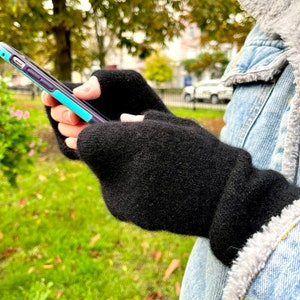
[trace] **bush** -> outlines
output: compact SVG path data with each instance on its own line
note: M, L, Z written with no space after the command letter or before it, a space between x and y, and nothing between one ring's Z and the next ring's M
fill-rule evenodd
M8 91L6 83L0 79L0 175L4 175L4 177L12 186L16 186L18 174L22 174L28 172L33 163L34 148L36 144L36 140L33 134L33 125L29 123L29 111L14 110L13 105L14 100L10 91Z

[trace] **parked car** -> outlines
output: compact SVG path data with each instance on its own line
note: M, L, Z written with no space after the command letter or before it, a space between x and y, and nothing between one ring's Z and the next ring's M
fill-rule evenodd
M192 86L185 87L183 94L184 100L188 102L193 101L202 101L209 102L215 104L222 102L223 103L229 102L231 98L233 90L232 87L226 87L222 84L220 79L212 79L210 80L205 80L197 82Z
M183 95L184 101L189 102L193 101L194 99L194 94L195 86L186 86L183 91Z

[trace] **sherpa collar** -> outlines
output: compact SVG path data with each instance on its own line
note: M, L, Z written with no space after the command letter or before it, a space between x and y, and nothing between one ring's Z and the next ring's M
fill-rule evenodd
M294 182L297 171L299 158L300 134L300 115L298 111L300 107L300 16L300 1L296 0L270 0L266 1L256 0L239 0L242 7L251 15L255 18L263 31L268 34L276 34L280 36L287 46L287 58L294 70L296 89L295 96L291 104L291 109L286 140L282 166L282 172L290 182Z

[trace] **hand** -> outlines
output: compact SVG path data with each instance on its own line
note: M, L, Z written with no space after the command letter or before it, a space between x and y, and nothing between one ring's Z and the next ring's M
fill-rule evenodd
M158 96L139 73L129 70L101 70L94 72L93 76L85 83L81 85L70 83L65 83L68 87L74 91L75 96L82 100L89 100L89 102L94 108L102 113L111 120L122 120L121 114L124 113L135 115L139 115L150 109L161 111L166 113L170 113L166 107ZM49 120L54 130L58 144L62 153L72 159L79 159L76 149L76 144L78 135L88 124L81 122L77 116L59 103L49 95L42 93L42 100L45 105ZM129 120L128 116L124 118ZM136 121L135 117L132 121Z
M78 152L80 159L90 167L100 181L104 199L109 210L117 218L123 221L131 222L145 229L152 230L167 230L175 233L209 237L213 253L224 263L229 265L248 238L273 216L279 214L284 207L300 196L299 189L290 185L281 174L268 170L259 170L253 167L250 156L246 151L226 145L197 124L189 120L177 118L170 114L148 111L143 122L111 122L94 124L86 128L78 136Z
M72 149L77 149L77 139L79 134L84 128L88 126L88 123L81 121L79 117L65 106L61 104L55 99L50 95L45 92L42 92L42 101L45 106L51 107L51 117L58 123L58 129L61 134L66 137L65 142L68 147ZM91 100L100 97L101 93L101 89L98 80L94 75L88 81L73 90L73 94L78 98L82 100ZM122 114L120 118L121 122L133 122L142 121L144 117L141 115L136 116L129 114Z
M89 125L85 122L81 121L79 117L65 106L61 104L55 99L50 95L45 92L42 92L42 101L45 106L51 107L51 116L58 124L58 129L61 134L66 137L65 142L68 147L72 149L77 149L77 138L79 134L84 128ZM73 90L74 95L78 98L82 100L91 100L100 97L101 93L100 85L96 77L92 76L87 82Z

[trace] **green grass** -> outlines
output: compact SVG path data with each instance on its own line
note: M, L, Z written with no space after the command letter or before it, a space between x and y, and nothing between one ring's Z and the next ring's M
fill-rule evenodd
M176 116L186 118L190 118L196 120L200 122L204 119L212 119L223 118L224 112L224 110L206 109L198 109L194 110L192 109L175 107L171 107L170 109Z
M31 173L18 178L18 189L11 188L1 177L0 214L0 300L82 299L86 300L93 299L144 299L156 293L163 299L177 299L176 287L181 282L185 266L195 238L175 235L163 232L147 232L133 225L119 222L108 213L102 198L97 180L83 163L66 159L58 152L39 98L32 102L29 97L17 96L16 108L30 110L30 119L36 124L36 134L48 142L48 147L37 159ZM174 109L174 113L184 117L198 118L202 112L187 109L183 110ZM180 265L167 280L163 279L167 268L174 259L180 259Z

